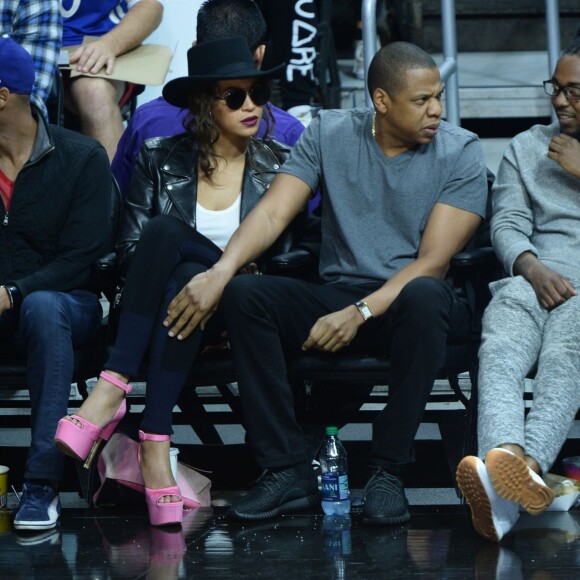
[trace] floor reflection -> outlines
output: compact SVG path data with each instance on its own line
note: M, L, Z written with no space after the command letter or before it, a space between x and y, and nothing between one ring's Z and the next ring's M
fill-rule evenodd
M515 580L520 578L545 579L577 578L580 574L580 511L546 513L538 517L523 514L514 530L498 546L482 541L472 530L467 509L461 506L413 506L411 524L389 528L362 527L359 509L346 518L331 518L316 514L287 516L271 522L241 523L225 520L225 508L191 510L186 513L182 528L153 528L148 525L146 511L137 509L127 513L112 510L65 509L58 529L39 534L16 534L11 528L7 512L0 513L0 578L146 578L151 580L187 578L243 578L254 577L358 579L365 578L406 578L413 577L445 579L472 578Z

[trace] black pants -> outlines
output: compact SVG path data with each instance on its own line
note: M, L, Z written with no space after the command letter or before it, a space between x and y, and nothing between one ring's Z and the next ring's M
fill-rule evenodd
M144 228L138 243L128 271L123 293L118 333L114 348L105 368L132 376L138 373L144 358L149 352L146 404L144 416L141 426L145 431L164 434L172 434L172 412L190 370L204 340L212 340L224 329L219 311L214 314L203 332L199 328L186 339L181 341L168 336L168 329L162 325L170 302L192 277L210 268L221 256L222 251L209 240L180 220L167 216L155 216Z
M288 467L308 460L301 430L295 418L292 390L286 374L286 361L301 355L301 347L315 321L322 316L341 309L369 294L369 290L345 285L316 285L299 280L267 276L238 276L229 283L222 298L221 306L238 371L238 381L247 431L258 462L263 469ZM390 353L392 365L388 405L374 422L370 464L399 473L404 465L413 461L413 442L437 373L444 360L446 342L452 338L467 337L470 324L469 306L457 297L449 285L433 278L421 277L408 283L386 314L364 324L346 352Z

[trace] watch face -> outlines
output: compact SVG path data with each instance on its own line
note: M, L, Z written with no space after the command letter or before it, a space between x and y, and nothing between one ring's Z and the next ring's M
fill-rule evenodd
M365 302L364 301L360 301L356 303L356 305L365 321L371 318L372 318L372 314L369 308Z

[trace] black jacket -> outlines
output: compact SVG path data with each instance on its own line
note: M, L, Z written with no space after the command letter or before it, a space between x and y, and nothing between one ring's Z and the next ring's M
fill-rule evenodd
M96 290L91 264L107 250L111 235L110 230L111 195L112 179L107 155L102 146L94 140L68 130L47 124L37 115L38 128L31 157L16 177L9 213L0 199L0 284L15 284L24 296L36 290L69 291L75 289Z
M143 229L147 222L157 215L165 214L179 218L194 228L196 227L197 177L197 152L195 144L188 134L182 134L171 137L147 139L141 149L133 177L116 249L122 272L125 273ZM257 139L251 139L246 156L246 168L242 188L241 210L240 221L252 210L269 187L279 168L289 156L290 148L276 141L263 142ZM276 254L291 249L301 238L307 219L307 208L302 212L269 251L268 255Z

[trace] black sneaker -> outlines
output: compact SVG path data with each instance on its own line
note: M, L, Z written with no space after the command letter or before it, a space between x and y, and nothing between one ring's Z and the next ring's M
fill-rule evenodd
M304 510L316 506L320 501L320 495L315 474L311 471L305 479L294 467L276 472L265 472L257 481L255 486L244 496L232 504L227 514L229 518L244 520L257 520L273 518L281 514Z
M362 522L366 525L391 525L404 523L409 521L411 516L408 510L408 503L402 482L399 478L394 475L390 474L381 468L376 468L374 473L369 480L364 491L363 517Z

